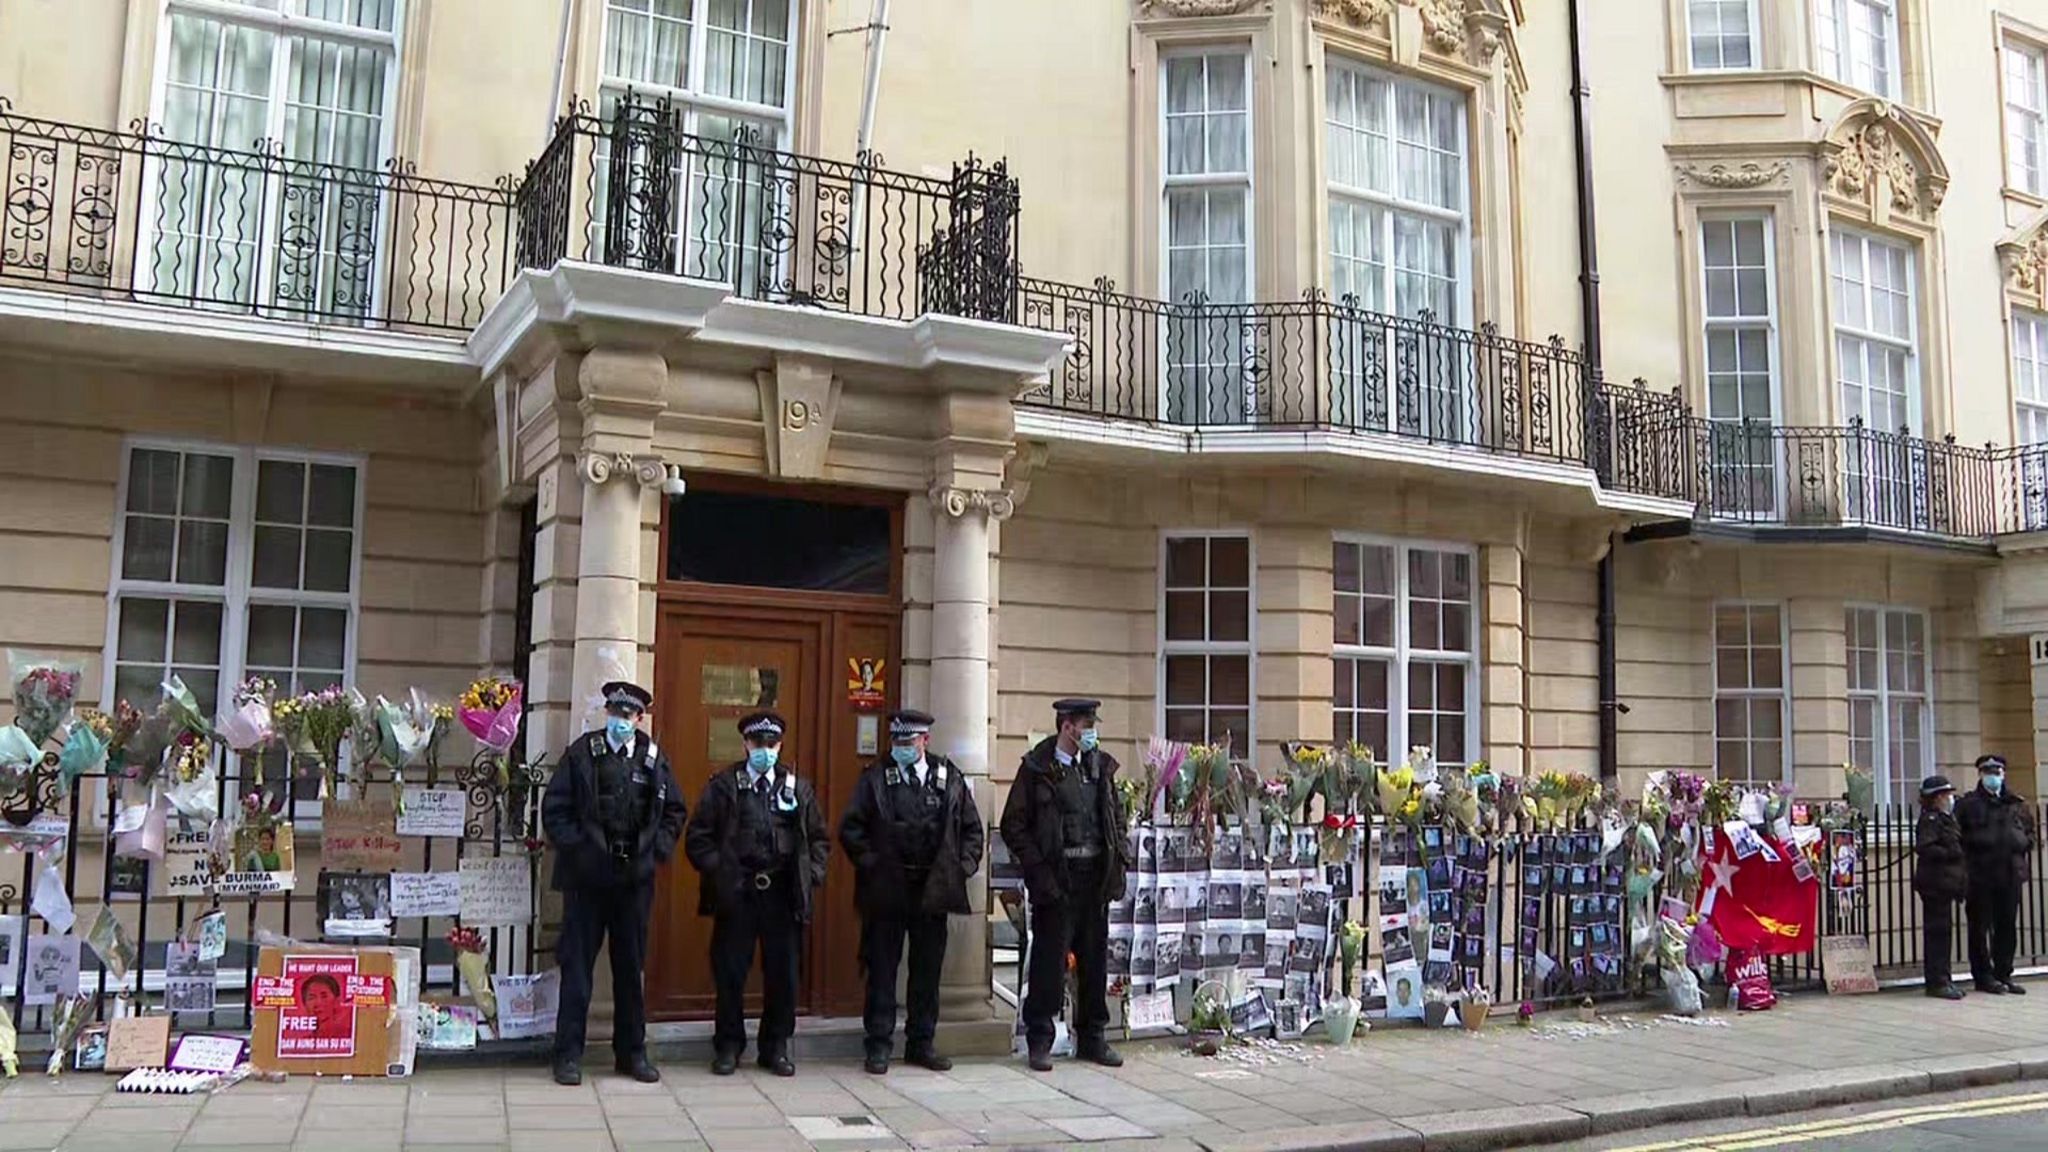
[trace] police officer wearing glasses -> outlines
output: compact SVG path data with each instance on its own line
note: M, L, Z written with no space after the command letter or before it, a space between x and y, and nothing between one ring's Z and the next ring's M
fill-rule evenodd
M795 775L795 767L779 760L786 722L774 712L756 712L738 721L748 758L712 775L688 824L685 850L702 877L699 913L713 918L710 958L716 992L713 1073L731 1076L745 1046L744 993L757 945L762 958L763 1009L756 1033L757 1063L781 1077L796 1074L788 1047L794 1027L801 934L810 919L815 889L822 883L831 846L812 786Z
M565 894L563 924L557 948L561 985L552 1075L559 1085L579 1085L595 958L608 937L614 985L615 1023L613 1042L617 1070L641 1082L656 1082L660 1077L645 1053L645 1010L642 982L656 870L672 857L685 823L685 805L667 760L652 738L635 727L652 698L638 685L617 681L603 685L606 716L604 730L586 733L569 744L544 793L541 812L545 835L557 855L552 886Z
M857 783L840 827L840 843L857 868L856 902L863 916L861 958L866 970L864 1070L877 1075L887 1073L895 1029L897 973L908 938L909 960L905 1061L936 1071L948 1071L953 1063L933 1048L939 1009L939 986L948 933L948 914L970 914L967 881L979 868L985 831L964 776L945 758L927 751L932 716L916 710L901 710L890 715L891 755L872 763Z
M1118 762L1097 747L1097 700L1063 699L1054 704L1058 730L1025 753L1005 805L999 828L1025 879L1031 910L1027 992L1022 1010L1030 1069L1049 1072L1056 1019L1063 999L1065 956L1074 954L1077 982L1074 1027L1077 1057L1109 1067L1121 1066L1123 1058L1106 1043L1108 904L1122 894L1128 858L1124 821L1114 785Z

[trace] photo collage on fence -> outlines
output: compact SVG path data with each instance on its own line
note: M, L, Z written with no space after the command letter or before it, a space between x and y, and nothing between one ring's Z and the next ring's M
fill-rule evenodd
M1332 951L1332 912L1354 895L1355 858L1325 865L1315 829L1230 827L1214 830L1205 846L1198 830L1190 826L1146 824L1131 831L1131 866L1123 897L1110 905L1110 974L1138 994L1171 987L1185 979L1192 987L1209 981L1266 990L1265 1000L1296 1006L1303 1019L1317 1015Z
M1544 996L1591 994L1619 990L1623 979L1625 871L1617 853L1603 862L1597 832L1532 836L1523 848L1516 953L1526 986L1539 989Z
M1450 993L1488 985L1484 964L1489 951L1489 866L1494 846L1487 838L1464 835L1442 826L1409 827L1396 824L1385 830L1377 879L1377 937L1371 941L1380 954L1390 1018L1420 1017L1424 988Z

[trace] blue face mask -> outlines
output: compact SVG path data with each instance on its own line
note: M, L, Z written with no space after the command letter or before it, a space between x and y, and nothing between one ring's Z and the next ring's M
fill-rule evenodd
M635 727L633 720L629 718L617 716L607 716L606 730L609 737L614 744L622 745L630 739L634 731Z
M765 772L775 767L778 758L779 748L775 747L754 747L749 749L748 756L748 766L756 772Z
M1098 743L1098 733L1093 727L1080 731L1078 739L1078 747L1084 752L1096 750Z
M1981 782L1986 791L1994 795L1998 794L2002 791L2003 781L2002 774L1985 775Z
M919 750L913 745L893 745L891 749L891 757L897 765L906 768L913 766L919 760Z

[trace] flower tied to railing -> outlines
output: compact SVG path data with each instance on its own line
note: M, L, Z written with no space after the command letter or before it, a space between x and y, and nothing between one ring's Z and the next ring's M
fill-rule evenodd
M74 719L74 705L83 670L77 662L10 650L7 654L15 713L15 722L0 728L0 817L16 827L25 826L67 790L71 781L103 759L105 743L97 728Z
M456 926L447 931L446 940L454 954L456 966L463 984L467 986L472 1002L484 1019L495 1022L497 1015L497 1003L484 935L477 928Z
M459 698L454 713L479 744L479 751L458 779L468 793L472 813L497 811L503 828L515 840L531 840L531 798L547 778L544 763L512 756L511 751L521 734L524 714L523 687L517 680L486 675L471 683ZM484 833L481 824L473 821L464 834L479 839Z

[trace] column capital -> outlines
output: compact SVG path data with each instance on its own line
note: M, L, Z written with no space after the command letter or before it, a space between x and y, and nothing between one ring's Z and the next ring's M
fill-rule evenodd
M934 508L951 517L960 518L977 511L984 513L995 521L1007 520L1015 511L1015 501L1009 491L998 489L978 489L939 484L930 489L929 497Z
M588 485L602 486L614 478L633 478L643 488L657 489L670 479L670 469L660 455L586 450L579 453L577 463L578 473Z

